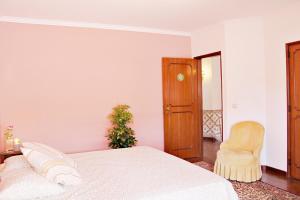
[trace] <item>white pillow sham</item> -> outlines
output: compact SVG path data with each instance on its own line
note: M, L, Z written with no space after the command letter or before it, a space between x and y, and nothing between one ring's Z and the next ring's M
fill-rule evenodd
M4 160L4 166L3 170L5 171L21 169L26 168L31 168L30 164L28 162L24 156L22 155L16 155L18 156L13 156L8 158Z
M49 180L61 185L77 185L81 183L81 178L79 174L76 169L72 165L71 167L70 163L63 158L58 158L60 157L55 156L51 153L46 154L48 153L45 151L41 151L28 148L21 148L21 150L23 154L32 167L34 168L36 172L45 177Z
M40 152L51 156L52 158L63 159L71 166L73 167L77 167L77 165L75 161L71 158L62 152L58 150L44 144L39 143L35 142L25 142L21 145L23 145L23 147L35 150Z
M64 188L59 185L49 181L45 178L36 173L32 168L25 167L25 168L14 169L8 170L3 170L1 173L0 196L0 200L26 200L39 199L44 198L50 196L58 195L64 192Z

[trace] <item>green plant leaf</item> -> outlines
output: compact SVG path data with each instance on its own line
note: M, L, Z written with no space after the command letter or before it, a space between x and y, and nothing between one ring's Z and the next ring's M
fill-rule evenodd
M107 137L109 141L109 147L114 148L125 148L134 146L137 142L137 141L134 135L134 131L127 125L133 122L133 116L131 112L129 111L130 107L127 105L119 105L115 107L114 106L112 114L109 117L112 123L112 128L108 130L108 135Z

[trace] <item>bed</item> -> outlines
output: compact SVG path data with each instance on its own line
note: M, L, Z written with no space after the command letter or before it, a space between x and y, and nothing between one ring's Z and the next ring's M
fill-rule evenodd
M201 168L185 161L150 147L140 147L101 151L72 154L69 155L77 162L79 172L82 177L82 184L71 187L67 187L65 192L59 195L42 199L43 200L137 200L181 200L185 199L192 200L234 200L238 199L237 195L233 189L231 183L207 170Z

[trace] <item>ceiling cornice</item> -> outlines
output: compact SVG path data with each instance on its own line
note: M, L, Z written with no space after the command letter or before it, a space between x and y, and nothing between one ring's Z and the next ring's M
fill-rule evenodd
M26 18L20 17L4 16L0 16L0 22L10 22L14 23L31 24L43 25L60 26L72 27L89 28L100 29L117 30L124 31L139 32L148 33L163 34L167 35L186 36L191 36L191 32L184 32L171 30L161 29L149 28L145 27L131 26L118 25L110 24L92 23L84 22L72 21L54 20L46 19Z

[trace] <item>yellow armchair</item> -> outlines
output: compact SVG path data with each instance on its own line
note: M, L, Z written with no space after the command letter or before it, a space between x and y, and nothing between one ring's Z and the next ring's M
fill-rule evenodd
M214 172L219 175L227 179L240 181L243 182L252 182L256 181L260 179L262 175L260 163L260 153L263 145L264 131L264 127L260 124L256 122L252 121L246 121L244 122L240 122L236 124L232 127L231 132L229 139L221 144L220 149L217 154L217 158L215 162L214 168Z

